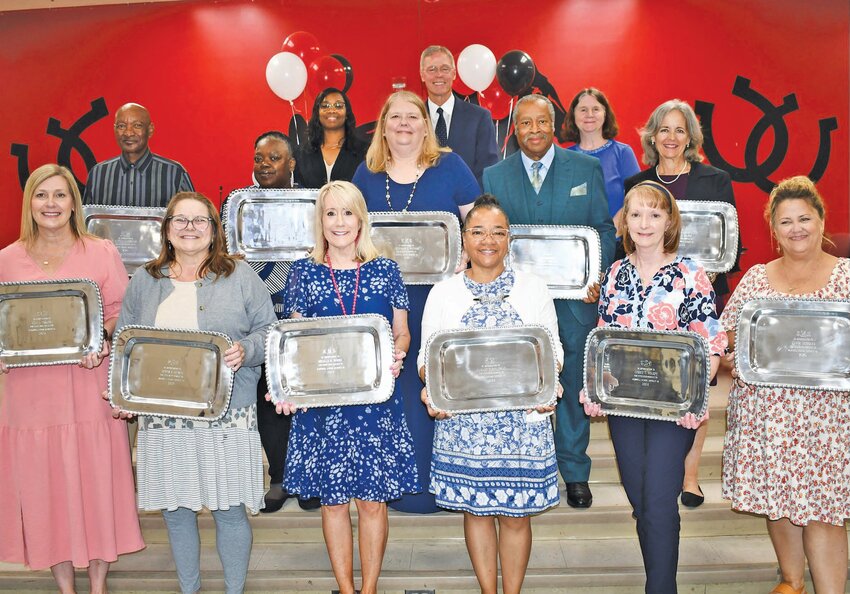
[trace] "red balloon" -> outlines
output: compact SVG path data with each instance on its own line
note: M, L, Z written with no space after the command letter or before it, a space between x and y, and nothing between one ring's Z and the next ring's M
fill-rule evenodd
M479 104L491 112L492 119L497 120L501 120L510 115L512 106L512 98L500 85L496 79L485 91L479 93Z
M300 57L306 66L320 56L322 52L318 39L311 33L304 31L297 31L287 36L282 45L282 51L286 52L290 52Z
M452 85L454 92L464 97L466 97L475 94L475 91L467 86L461 79L459 75L454 81Z
M308 67L308 79L307 86L311 94L317 95L327 88L344 89L346 82L346 71L344 66L337 58L327 55L319 58L310 63Z

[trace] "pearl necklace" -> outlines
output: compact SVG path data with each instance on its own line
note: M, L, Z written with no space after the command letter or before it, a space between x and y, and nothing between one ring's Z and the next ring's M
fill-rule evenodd
M683 173L684 173L688 166L687 159L679 173L675 177L675 178L669 181L662 180L662 175L660 172L660 165L656 165L655 172L656 170L656 175L659 181L665 185L669 185L675 183Z
M343 316L348 315L337 283L331 261L330 255L326 253L326 262L328 266L333 287L339 301ZM351 315L356 314L356 304L357 300L360 276L360 262L358 261L356 266L356 270L354 292Z
M408 208L412 202L418 181L420 177L421 169L420 165L417 165L416 174L412 189L406 204L400 212L407 212ZM386 173L385 188L386 191L385 196L390 211L395 211L391 203L390 188L389 184L390 180L388 172Z

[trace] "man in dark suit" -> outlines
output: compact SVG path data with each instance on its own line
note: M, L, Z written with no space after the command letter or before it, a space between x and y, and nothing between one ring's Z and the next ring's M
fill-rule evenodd
M558 225L580 225L594 227L600 235L602 253L602 270L606 270L614 258L615 230L609 214L602 170L598 159L554 146L554 108L547 98L537 93L520 98L512 117L520 150L498 164L486 169L483 176L483 190L496 196L513 224ZM555 300L560 339L565 350L564 365L559 378L565 391L556 408L555 440L559 469L567 485L567 502L573 507L589 507L593 501L588 484L591 462L586 453L590 433L589 422L577 397L582 386L584 347L587 335L597 322L597 304L571 300Z
M480 106L464 101L457 100L452 91L452 84L456 77L456 71L454 59L450 51L442 46L430 46L423 51L420 61L420 74L428 94L427 105L437 139L441 146L448 146L463 159L470 168L481 186L483 169L498 162L499 156L495 132L490 112Z

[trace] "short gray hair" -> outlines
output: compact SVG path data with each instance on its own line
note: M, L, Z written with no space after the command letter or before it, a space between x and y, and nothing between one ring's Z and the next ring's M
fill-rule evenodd
M555 110L551 101L544 95L536 93L532 93L521 97L517 102L513 112L512 120L515 128L516 126L518 110L521 105L533 101L537 101L545 103L548 108L550 117L554 127L555 119Z
M420 58L420 70L424 69L424 62L426 58L438 53L443 53L449 58L452 68L456 68L454 57L450 50L444 46L436 45L431 45L424 49Z
M693 109L688 103L678 99L672 99L661 104L653 111L646 124L639 132L644 153L642 159L643 163L649 166L655 166L659 160L659 154L651 139L657 134L663 120L671 111L676 110L680 112L684 118L689 139L689 146L685 149L684 157L687 162L702 162L703 158L699 151L702 146L704 139L700 124Z

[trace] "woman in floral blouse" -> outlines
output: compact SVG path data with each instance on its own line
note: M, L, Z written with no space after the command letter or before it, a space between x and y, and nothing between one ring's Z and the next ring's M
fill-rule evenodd
M627 256L611 265L601 284L599 308L599 326L696 332L708 340L710 347L710 376L714 376L727 343L717 317L712 286L702 266L695 261L677 255L681 226L678 208L671 193L658 182L647 181L634 186L626 196L620 230ZM680 521L677 500L682 485L685 458L694 440L694 431L702 420L690 413L675 423L664 421L612 416L608 421L622 482L634 511L646 574L646 592L656 594L675 594ZM588 415L601 415L600 405L588 402L582 392L581 399Z

